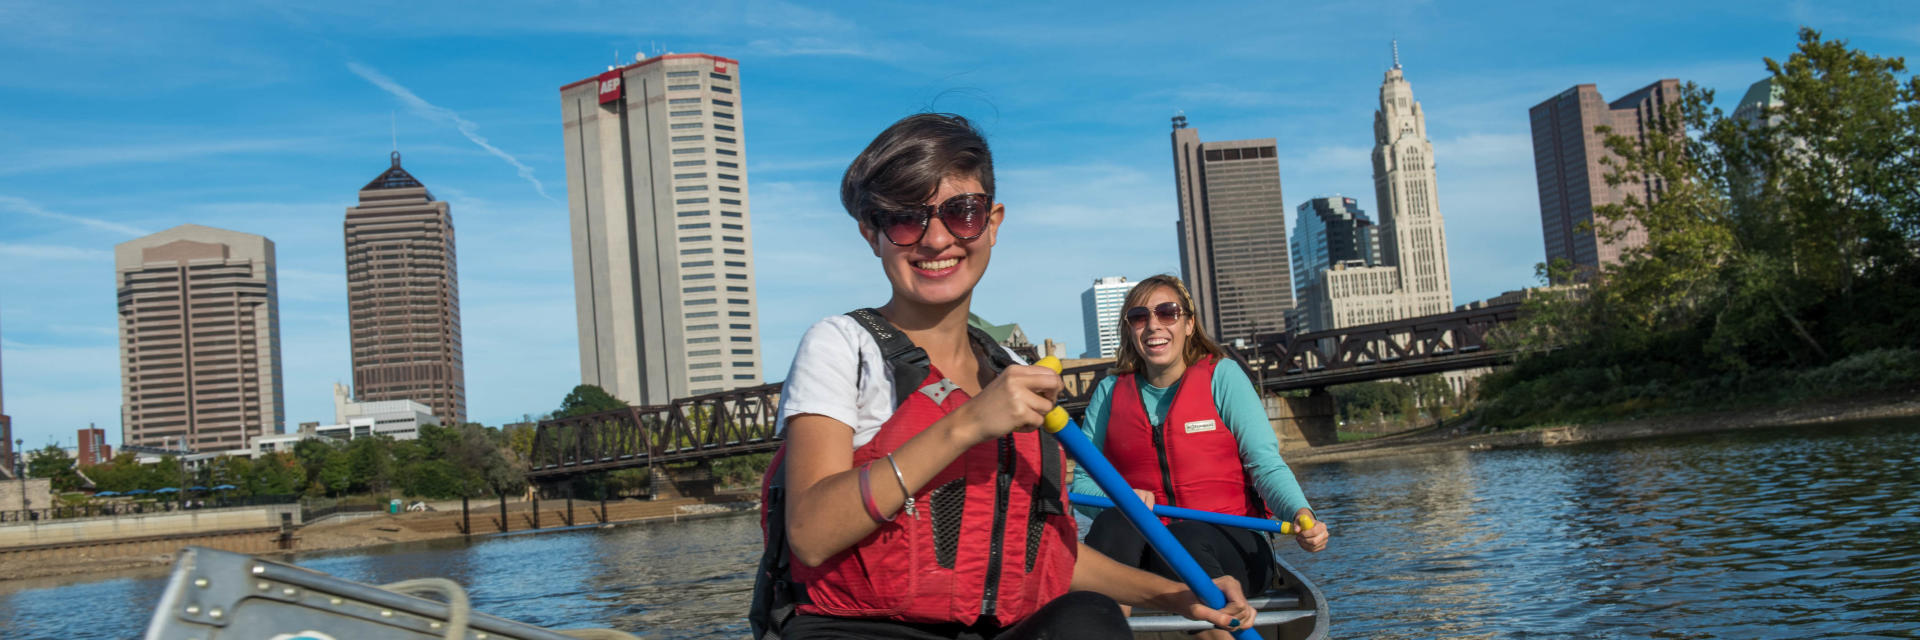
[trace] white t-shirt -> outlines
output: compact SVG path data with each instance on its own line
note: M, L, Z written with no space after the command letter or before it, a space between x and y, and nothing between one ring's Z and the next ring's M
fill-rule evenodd
M834 419L853 428L853 447L858 448L871 440L893 412L894 392L891 367L887 366L878 344L871 334L851 317L840 314L824 318L810 327L801 340L782 390L777 430L783 432L788 419L798 414L815 414ZM1015 362L1023 362L1018 356L1008 351Z

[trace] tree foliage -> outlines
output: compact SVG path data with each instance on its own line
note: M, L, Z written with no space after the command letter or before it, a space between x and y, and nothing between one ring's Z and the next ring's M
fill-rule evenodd
M613 396L599 386L583 384L575 387L564 399L554 414L555 418L570 417L624 408L630 405Z
M1920 325L1920 80L1899 78L1906 71L1903 59L1875 57L1803 28L1797 50L1784 61L1765 60L1781 104L1752 121L1728 116L1712 106L1713 93L1688 82L1676 102L1652 120L1651 134L1634 139L1606 131L1610 185L1655 193L1597 209L1598 233L1616 240L1634 226L1645 230L1646 241L1594 275L1584 292L1559 291L1528 302L1529 318L1506 335L1527 354L1515 368L1488 380L1488 418L1511 426L1580 410L1625 413L1714 397L1764 394L1785 386L1815 392L1795 379L1885 349L1900 363ZM1861 389L1839 381L1827 393Z

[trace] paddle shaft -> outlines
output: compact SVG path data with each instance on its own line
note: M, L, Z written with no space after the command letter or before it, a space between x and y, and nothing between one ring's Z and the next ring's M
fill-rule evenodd
M1207 511L1163 505L1155 505L1150 508L1152 513L1163 517L1197 521L1261 531L1266 531L1288 535L1295 535L1301 530L1292 522L1277 522L1267 519L1216 513ZM1071 501L1076 504L1100 508L1113 508L1115 503L1107 498L1085 494L1076 493L1071 495Z

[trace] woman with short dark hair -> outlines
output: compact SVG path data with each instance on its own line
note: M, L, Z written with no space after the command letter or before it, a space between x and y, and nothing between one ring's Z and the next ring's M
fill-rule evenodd
M1026 365L967 323L973 289L984 274L1006 209L995 201L991 154L985 140L963 117L921 113L901 120L880 134L850 165L841 186L842 201L891 285L886 305L822 319L804 335L784 385L779 417L786 443L768 477L768 514L779 514L787 548L797 614L777 625L783 637L1036 638L1109 638L1128 633L1116 600L1148 605L1226 626L1247 627L1253 614L1231 579L1220 581L1231 602L1219 611L1207 608L1182 584L1113 561L1078 544L1064 489L1066 477L1057 444L1037 431L1063 382L1049 369Z

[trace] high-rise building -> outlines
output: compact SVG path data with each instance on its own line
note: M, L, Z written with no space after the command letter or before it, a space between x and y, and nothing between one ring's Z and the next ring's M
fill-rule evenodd
M1130 282L1124 277L1114 276L1095 279L1092 286L1082 294L1083 319L1087 349L1082 358L1114 358L1123 337L1118 326L1126 296L1137 283Z
M1563 260L1581 272L1590 273L1604 264L1618 263L1623 252L1646 243L1645 230L1632 220L1595 220L1595 210L1605 205L1622 203L1630 193L1650 203L1662 187L1655 179L1610 186L1605 176L1614 170L1601 161L1614 156L1605 146L1606 135L1596 132L1596 127L1609 126L1613 134L1640 140L1658 131L1664 119L1664 108L1680 98L1678 79L1663 79L1608 104L1592 84L1577 85L1529 109L1546 260L1549 265ZM1622 234L1618 241L1606 237L1608 230Z
M1378 251L1379 229L1351 197L1334 196L1315 198L1299 205L1291 235L1291 266L1297 301L1301 290L1334 264L1350 266L1376 266L1383 263Z
M1414 317L1450 312L1453 308L1443 219L1438 202L1433 146L1426 134L1424 113L1401 69L1396 42L1392 67L1386 72L1380 89L1374 127L1375 146L1372 155L1383 265L1397 267L1403 295L1398 317Z
M1285 213L1275 139L1270 138L1249 140L1202 142L1197 131L1188 127L1184 114L1173 118L1172 142L1179 212L1177 225L1183 277L1212 335L1222 342L1285 330L1285 313L1293 306Z
M670 54L646 59L561 87L582 380L633 404L663 404L674 398L758 384L761 370L739 65L735 60L706 54Z
M77 430L77 443L75 461L76 466L90 466L104 463L110 461L113 455L111 447L107 442L104 430L91 426Z
M391 153L391 166L360 190L358 205L345 210L344 235L354 389L361 402L413 400L429 406L435 415L456 424L465 420L464 370L454 230L448 203L436 200L424 185L402 167L400 152Z
M187 224L119 244L115 248L123 389L123 441L129 444L215 451L248 448L251 438L281 432L284 422L274 243L258 235Z
M1781 86L1770 77L1751 84L1731 114L1734 119L1745 122L1752 126L1757 126L1778 123L1783 117L1777 111L1785 106Z

